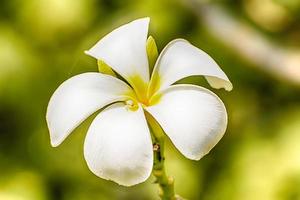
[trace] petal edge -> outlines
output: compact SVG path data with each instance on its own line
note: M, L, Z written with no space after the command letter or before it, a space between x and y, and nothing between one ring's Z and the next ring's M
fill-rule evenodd
M86 54L91 56L99 60L102 60L115 70L119 74L125 78L129 82L131 82L131 77L139 75L143 81L148 82L149 80L149 75L148 60L146 50L146 44L148 32L148 28L150 20L151 19L147 17L145 18L138 19L114 29L113 31L109 33L101 39L89 50L85 51Z
M47 123L50 133L51 145L55 147L62 143L65 138L83 121L93 113L105 106L116 101L121 101L129 98L124 94L129 94L132 92L131 88L121 81L113 77L99 73L89 72L90 73L85 73L74 76L62 83L56 90L51 97L47 107L46 118Z
M143 182L150 176L152 170L153 158L152 144L150 134L141 105L137 111L132 111L124 106L124 104L119 103L110 106L105 109L96 117L88 131L84 145L84 155L89 169L96 175L104 179L113 181L121 185L130 186Z
M156 80L160 80L160 88L161 90L166 88L177 81L188 76L201 75L205 76L205 77L211 86L218 89L220 88L224 88L228 91L232 90L232 84L226 75L221 69L215 61L205 52L194 46L187 41L183 39L176 39L167 44L161 53L156 63L155 67L153 71L152 78L151 82Z
M223 103L215 94L208 90L199 86L181 84L179 85L174 85L162 91L161 92L161 99L156 104L145 109L154 117L164 130L178 150L186 157L193 160L199 160L211 150L219 141L223 136L225 132L227 124L227 114L226 109Z

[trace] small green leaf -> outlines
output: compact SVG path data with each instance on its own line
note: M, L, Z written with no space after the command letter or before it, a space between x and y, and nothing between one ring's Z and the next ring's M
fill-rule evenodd
M109 65L107 65L104 61L100 60L97 61L98 67L99 72L105 74L110 75L116 77L116 75Z
M147 40L146 47L147 54L149 63L149 69L150 73L152 72L156 61L158 56L158 52L155 40L154 39L152 36L149 36Z

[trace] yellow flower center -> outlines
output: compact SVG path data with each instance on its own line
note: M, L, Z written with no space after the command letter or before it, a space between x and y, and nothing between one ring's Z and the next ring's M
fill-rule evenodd
M155 92L160 88L159 80L158 76L153 76L156 77L155 79L150 81L150 83L147 83L144 81L142 79L139 75L134 75L136 76L133 76L128 79L130 84L133 88L135 92L136 97L131 96L133 100L137 103L139 102L145 106L150 106L155 104L158 103L159 100L161 95L158 93Z

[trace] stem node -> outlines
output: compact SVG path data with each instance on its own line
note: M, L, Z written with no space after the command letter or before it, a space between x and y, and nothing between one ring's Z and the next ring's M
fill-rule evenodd
M149 124L149 127L152 133L153 139L153 146L154 158L153 169L152 174L156 177L156 181L155 181L159 186L159 195L162 200L175 200L176 198L174 190L174 178L172 177L167 176L164 165L165 158L164 155L164 134L161 128L152 116L148 113L146 113L146 117Z

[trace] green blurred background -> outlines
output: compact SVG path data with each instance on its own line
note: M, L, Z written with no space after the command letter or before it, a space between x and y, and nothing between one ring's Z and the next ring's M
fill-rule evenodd
M84 55L83 51L88 49L105 34L122 24L137 18L147 16L151 17L150 34L155 38L160 51L170 40L180 37L187 39L192 43L210 54L221 66L233 83L235 89L229 93L223 90L212 90L221 97L227 108L229 116L229 124L226 134L216 147L206 156L198 162L187 160L169 142L166 154L168 172L175 177L176 192L189 199L218 200L300 200L300 4L299 0L220 0L216 1L184 0L1 0L0 5L0 200L56 200L157 199L157 186L153 184L153 176L146 182L133 187L126 188L98 178L89 171L83 157L83 144L86 131L93 117L84 122L58 149L50 147L49 133L46 126L45 115L48 100L58 85L68 78L82 72L97 71L95 59ZM202 77L194 77L183 81L193 82L209 87Z

